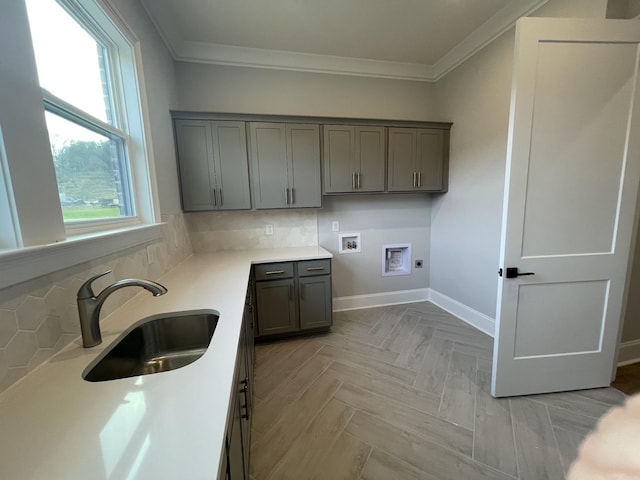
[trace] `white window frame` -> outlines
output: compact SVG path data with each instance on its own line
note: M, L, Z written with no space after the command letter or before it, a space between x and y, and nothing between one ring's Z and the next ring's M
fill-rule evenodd
M76 18L92 19L91 25L100 25L100 30L108 37L122 39L126 44L117 47L117 60L110 68L119 70L117 78L126 79L112 88L121 96L120 101L126 108L126 112L117 112L126 132L132 193L135 198L134 212L137 216L69 224L56 224L55 219L47 223L46 228L34 236L30 229L31 242L24 240L24 223L34 225L43 217L14 196L15 189L30 188L22 170L12 180L11 171L26 158L33 169L43 158L22 157L11 154L21 140L16 128L8 129L9 138L4 138L10 149L4 149L2 121L11 122L11 109L0 116L0 220L3 231L0 237L0 289L81 263L160 239L162 235L151 142L143 131L149 123L139 41L115 10L104 0L56 0ZM12 17L18 24L11 32L10 42L15 32L23 38L25 30L30 32L27 20L18 7L9 12L8 23ZM42 116L47 105L56 105L71 113L75 109L44 90L42 96ZM38 84L27 62L15 68L21 68L27 84ZM59 201L58 197L38 193L40 203ZM92 122L108 131L112 126L93 118ZM36 131L39 138L46 136L46 131ZM14 102L9 108L20 108ZM21 42L18 50L26 48ZM38 122L29 122L38 126ZM34 91L31 86L27 90Z
M108 133L121 138L124 142L127 167L128 185L131 195L132 216L103 219L81 220L65 222L65 232L71 237L88 233L138 226L145 223L144 205L146 198L139 198L146 189L138 180L135 165L142 162L146 165L147 154L145 148L136 148L136 133L144 140L143 119L138 92L139 87L134 48L135 43L129 39L97 3L92 0L54 0L80 25L106 49L111 108L114 114L114 125L108 124L77 108L43 88L43 99L46 110L81 126L100 133ZM143 177L148 176L148 172L144 172ZM135 131L133 136L129 130Z

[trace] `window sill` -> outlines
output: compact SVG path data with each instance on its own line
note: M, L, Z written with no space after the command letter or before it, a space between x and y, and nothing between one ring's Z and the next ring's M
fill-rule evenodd
M154 224L71 237L64 241L52 244L30 247L14 250L0 251L0 289L85 262L159 239L162 234L161 230L163 223Z

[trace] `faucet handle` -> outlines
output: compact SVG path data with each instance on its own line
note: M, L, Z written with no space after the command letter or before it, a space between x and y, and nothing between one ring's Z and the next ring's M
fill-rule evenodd
M93 291L91 285L95 280L104 276L112 272L112 270L108 270L108 271L95 275L90 278L81 285L77 293L77 299L85 299L90 298L95 296Z

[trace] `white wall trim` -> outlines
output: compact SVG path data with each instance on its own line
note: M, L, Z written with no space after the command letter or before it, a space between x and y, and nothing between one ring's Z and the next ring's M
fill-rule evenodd
M66 268L78 264L156 240L162 236L161 228L163 224L153 224L124 229L81 236L56 243L32 247L27 247L15 250L0 251L0 269L3 273L0 277L0 289Z
M429 288L420 289L377 293L333 298L333 312L367 308L390 305L429 301L477 329L494 338L495 324L495 319L473 309L441 293Z
M527 16L548 2L548 0L535 0L524 2L510 2L493 16L437 61L433 66L434 79L431 81L437 81L489 44L505 32L514 26L517 20L522 17Z
M346 75L393 79L421 81L434 81L433 69L429 65L348 57L273 50L196 42L184 42L179 42L179 46L175 46L176 60L180 61L270 69Z
M334 312L398 304L420 302L429 300L429 289L420 289L386 292L333 298L333 310Z
M305 53L235 46L220 44L186 41L168 12L161 9L151 9L148 5L152 0L141 0L143 5L175 60L179 61L296 71L431 82L435 82L469 58L514 25L517 19L527 15L544 5L549 0L529 0L509 3L435 63L431 65Z
M622 366L638 362L640 362L640 339L634 340L625 342L621 342L618 348L618 366Z
M468 306L441 293L430 288L429 301L474 327L490 336L494 338L495 330L495 319L473 309Z

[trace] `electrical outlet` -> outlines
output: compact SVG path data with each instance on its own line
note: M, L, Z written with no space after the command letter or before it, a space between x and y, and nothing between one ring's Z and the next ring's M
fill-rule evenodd
M274 229L272 224L267 224L265 227L265 235L268 236L272 236L274 232Z
M415 268L423 268L423 260L419 259L420 260L415 260L414 264L415 266Z
M332 231L335 232L339 232L339 221L332 221Z

